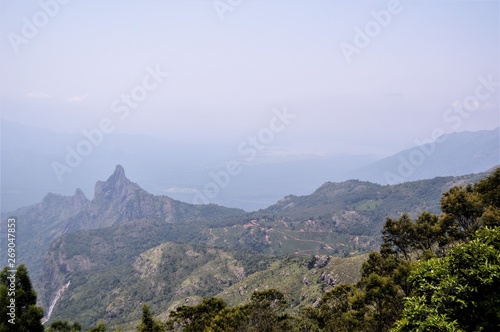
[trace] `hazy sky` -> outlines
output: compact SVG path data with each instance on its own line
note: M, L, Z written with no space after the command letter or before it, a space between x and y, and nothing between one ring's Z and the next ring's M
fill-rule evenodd
M2 118L61 132L79 132L96 128L103 119L109 119L116 132L145 134L179 141L221 143L237 147L242 140L268 127L276 109L296 115L281 132L275 132L274 144L294 153L389 153L414 145L414 141L430 138L434 130L453 131L491 129L499 126L499 13L499 1L338 1L290 0L94 1L66 0L14 1L0 0L0 105ZM137 97L126 102L123 96L133 94ZM469 105L465 111L456 102Z

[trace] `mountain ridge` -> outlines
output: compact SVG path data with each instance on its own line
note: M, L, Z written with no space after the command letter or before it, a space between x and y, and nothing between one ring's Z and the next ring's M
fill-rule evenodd
M221 248L234 254L246 250L261 255L287 256L308 256L317 254L347 257L365 254L378 247L380 227L387 216L397 217L402 212L416 213L424 210L439 213L439 197L444 191L457 184L473 183L487 174L480 174L458 177L445 177L386 186L358 180L325 183L309 195L301 196L290 195L265 209L250 212L213 205L194 205L174 200L166 196L155 196L128 179L122 166L118 165L106 181L97 181L94 198L90 201L79 188L70 196L48 193L40 203L16 211L17 218L23 221L18 230L20 260L26 263L35 281L35 286L45 307L53 303L56 292L64 304L77 292L92 292L88 288L100 279L113 283L115 277L125 278L132 268L129 264L144 252L167 242L202 246L206 250ZM164 288L165 294L148 294L159 301L172 298L169 292L174 290ZM58 317L60 308L57 304L54 308L54 317ZM70 281L62 296L57 292Z
M167 223L176 222L193 222L207 219L214 215L223 216L240 215L244 210L227 208L214 205L196 206L174 200L166 196L156 196L147 192L138 185L128 179L122 166L117 165L113 174L105 181L97 181L94 198L89 201L81 189L77 189L73 196L65 196L58 194L48 193L41 202L27 207L21 208L8 214L17 217L22 223L17 232L19 251L19 259L28 263L31 273L35 278L39 277L45 253L50 243L64 233L87 229L94 229L118 225L129 221L147 218L148 219Z
M60 134L43 129L1 121L2 151L2 212L12 212L18 208L39 203L48 191L71 196L76 188L81 188L89 198L94 196L95 180L106 178L109 174L106 170L114 168L117 163L125 166L127 173L149 192L156 195L167 195L173 199L189 203L194 201L196 192L203 191L205 185L213 180L210 176L211 171L217 173L224 162L241 158L228 143L216 149L180 142L173 142L143 135L110 134L94 152L70 174L66 174L62 182L58 181L51 166L54 161L63 161L66 154L66 145L81 138L81 134ZM270 159L263 155L262 162L250 165L210 202L224 206L240 208L250 211L266 208L288 194L307 195L327 181L338 182L355 178L383 184L387 184L384 174L389 171L398 182L411 181L439 176L460 175L482 172L500 163L499 152L498 128L493 130L450 134L444 142L435 144L435 151L429 156L415 145L402 155L395 154L387 157L393 161L386 164L374 163L381 158L374 155L339 155L332 151L313 158L305 156L291 160L284 158ZM412 166L409 155L414 150L425 155L425 161L417 167ZM401 164L412 168L399 175L398 168ZM493 138L484 140L489 134ZM424 139L416 144L428 141Z
M363 167L349 174L351 177L383 184L396 184L404 182L433 178L439 176L459 176L467 174L483 172L500 164L500 126L492 130L484 130L473 132L467 131L444 134L434 140L415 141L416 145Z

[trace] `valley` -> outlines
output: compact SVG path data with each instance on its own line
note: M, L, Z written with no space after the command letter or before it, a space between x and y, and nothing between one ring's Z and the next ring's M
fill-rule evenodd
M0 293L0 332L327 332L500 331L500 57L500 1L440 1L358 0L354 1L212 0L128 1L0 0L0 156Z
M415 216L421 211L439 212L439 199L443 192L458 184L474 183L486 174L438 178L394 185L382 185L356 180L337 183L327 182L311 194L304 196L287 196L268 208L250 212L213 205L193 205L150 194L126 177L124 168L118 165L108 180L96 182L95 196L91 201L78 189L74 196L47 195L41 203L14 212L25 226L19 228L22 259L29 268L41 303L50 315L48 322L60 319L80 322L84 326L95 326L100 320L112 327L130 327L137 323L141 303L147 303L163 317L180 304L199 302L202 297L220 297L232 305L245 302L255 290L278 288L291 298L291 312L315 303L325 291L340 283L355 283L359 278L360 268L369 253L379 248L381 243L380 232L386 217L398 217L403 211ZM315 266L310 260L324 261Z

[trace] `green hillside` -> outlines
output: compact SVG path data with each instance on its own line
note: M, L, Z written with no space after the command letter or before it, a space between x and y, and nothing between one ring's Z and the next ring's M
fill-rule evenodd
M499 331L500 322L500 168L489 176L473 185L453 187L442 195L440 202L442 213L438 215L423 211L415 219L405 213L398 218L387 218L383 228L382 245L379 251L371 253L362 265L358 282L340 284L325 292L316 302L296 312L289 309L294 306L296 293L290 287L286 275L295 273L286 266L281 266L282 283L272 285L276 288L254 289L249 301L235 305L233 299L238 296L233 288L229 297L224 297L225 291L220 298L211 298L194 305L182 305L171 312L167 321L161 324L157 322L158 331L199 331L203 332L228 331L338 331L347 332L386 331L399 332L422 331ZM307 265L313 272L316 265L327 266L324 259L318 256ZM306 276L301 280L305 286L311 286L315 283ZM238 295L245 296L245 288L238 288Z
M290 298L292 311L314 303L335 282L355 282L359 277L359 267L368 253L378 249L381 243L380 232L387 216L396 218L406 211L412 217L425 210L439 214L439 197L454 185L476 182L487 174L432 179L387 186L353 180L340 183L326 183L309 196L289 196L266 209L251 213L212 205L193 205L150 194L126 178L122 167L118 166L108 181L96 183L96 196L90 201L79 191L72 198L49 194L42 203L18 211L18 218L25 221L19 232L20 238L36 236L37 241L25 242L22 259L33 274L35 286L50 322L59 319L76 319L85 326L93 326L101 319L114 327L136 321L140 315L140 304L147 302L155 312L166 312L175 305L199 301L204 296L219 296L231 304L245 303L256 289L271 289L279 286ZM331 258L322 272L307 268L311 258L318 255Z
M83 326L92 326L102 319L110 326L119 326L131 321L135 322L140 316L140 303L149 303L156 312L165 308L172 309L176 304L195 303L202 297L218 296L235 305L247 301L255 289L281 288L293 301L292 309L313 304L324 292L339 283L354 282L359 278L359 269L366 255L345 259L330 256L290 257L279 258L241 251L228 250L201 245L166 242L144 251L139 246L140 240L135 242L131 237L110 234L110 230L71 234L62 238L61 248L71 247L71 251L61 250L52 258L59 263L54 268L64 269L66 278L62 282L71 282L57 304L52 320L63 319L79 321ZM114 241L103 241L110 236ZM117 234L124 230L117 228Z

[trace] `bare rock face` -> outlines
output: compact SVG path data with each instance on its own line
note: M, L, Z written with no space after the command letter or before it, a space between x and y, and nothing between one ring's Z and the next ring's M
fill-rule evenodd
M321 268L325 267L328 263L330 259L330 256L324 255L319 255L317 256L316 257L316 261L314 265L317 268Z
M67 225L68 231L72 232L82 229L93 229L118 225L131 221L142 219L147 219L151 221L170 222L175 222L177 215L178 205L188 205L164 196L155 196L149 193L136 184L130 181L125 175L125 171L121 165L117 165L113 174L105 181L98 181L95 186L95 192L94 199L80 209L78 214L67 220Z
M320 277L323 282L330 286L335 286L337 283L338 285L338 279L334 276L328 273L324 272L323 272Z
M315 255L311 261L308 266L309 269L315 268L319 269L324 267L328 264L330 260L330 256L326 255Z
M107 202L116 201L123 201L131 197L129 196L138 190L143 190L140 186L136 184L131 182L125 175L125 171L121 165L117 165L113 174L109 177L107 181L98 181L95 186L95 192L94 201L109 201Z

